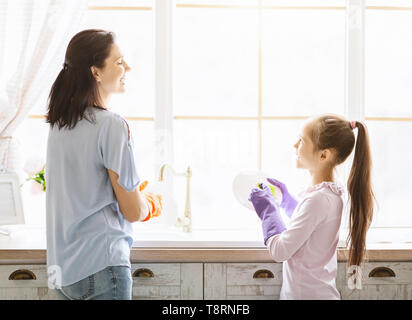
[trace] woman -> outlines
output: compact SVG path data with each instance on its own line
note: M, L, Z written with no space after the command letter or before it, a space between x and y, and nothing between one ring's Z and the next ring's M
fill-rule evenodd
M151 216L152 207L148 198L148 193L140 192L137 187L140 181L135 166L133 154L133 140L126 121L117 114L108 110L109 97L114 93L123 93L125 89L125 75L130 69L123 57L112 32L94 29L81 31L72 38L67 48L63 67L51 88L48 108L47 121L50 125L47 149L46 173L47 259L49 279L62 297L69 299L131 299L132 291L132 283L130 259L130 249L132 245L132 222L145 220Z

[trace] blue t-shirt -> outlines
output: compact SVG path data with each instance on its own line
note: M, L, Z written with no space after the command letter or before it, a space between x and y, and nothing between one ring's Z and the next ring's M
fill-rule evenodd
M93 108L89 110L94 114L95 120L94 124L83 118L71 129L63 128L59 130L57 124L49 129L45 175L46 181L46 222L47 244L47 267L60 268L61 274L61 285L66 286L81 280L109 266L130 266L130 251L133 241L133 225L122 216L107 170L111 169L119 175L118 183L128 191L134 190L140 182L135 166L133 151L133 139L126 122L121 116L109 110Z

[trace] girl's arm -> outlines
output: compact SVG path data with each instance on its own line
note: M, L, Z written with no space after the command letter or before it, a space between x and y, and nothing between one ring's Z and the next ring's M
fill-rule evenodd
M287 260L304 244L316 228L327 216L328 211L330 207L328 199L323 194L316 194L305 199L298 205L297 209L290 222L288 229L279 234L269 238L266 244L269 251L272 257L275 261L280 262Z

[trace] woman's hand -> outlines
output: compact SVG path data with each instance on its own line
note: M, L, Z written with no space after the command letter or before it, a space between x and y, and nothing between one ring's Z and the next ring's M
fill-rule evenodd
M161 195L158 195L148 191L143 191L146 187L148 185L148 181L143 181L139 186L139 190L142 196L146 201L148 205L149 211L148 215L142 220L141 219L142 222L147 221L152 217L156 217L160 215L162 210L162 199Z

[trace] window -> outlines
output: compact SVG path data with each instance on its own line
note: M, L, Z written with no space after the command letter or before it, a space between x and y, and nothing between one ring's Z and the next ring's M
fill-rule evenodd
M128 78L129 90L125 95L113 97L113 109L127 119L134 135L137 166L142 178L155 180L158 173L156 153L171 146L174 168L183 172L189 164L193 172L191 183L191 197L193 228L256 228L258 221L255 215L237 203L232 193L232 180L239 171L247 169L262 170L282 180L297 194L309 177L302 171L295 169L293 143L305 118L321 113L331 112L351 117L355 115L344 108L350 94L345 88L346 71L354 66L346 59L348 28L346 3L352 4L357 1L319 0L304 1L294 0L176 0L173 9L173 32L168 35L173 44L173 51L156 50L157 35L154 31L160 24L155 13L166 2L155 0L106 1L92 0L83 27L101 28L113 30L118 34L121 47L133 70ZM412 216L404 204L411 194L412 182L407 176L411 171L412 153L408 147L412 129L412 110L410 106L412 81L411 46L407 39L412 26L412 1L382 1L367 1L365 14L364 61L364 88L359 89L365 98L364 110L358 110L368 126L373 154L374 186L379 205L373 227L412 226ZM35 152L46 153L47 127L42 120L43 110L37 108L21 127L20 136L26 155ZM165 95L155 82L156 57L168 54L172 57L171 103L165 107L155 103L156 95ZM173 184L180 215L184 211L185 179L175 178ZM157 135L165 123L173 128L172 140L159 142ZM165 118L160 121L156 116L160 114ZM346 184L344 174L341 183Z
M124 55L134 72L130 72L127 77L127 95L113 95L111 102L111 109L127 119L135 140L135 159L141 179L149 179L153 181L156 175L153 169L154 147L153 62L153 27L152 0L99 1L89 1L89 9L85 16L83 24L79 29L100 28L114 31ZM42 157L44 162L46 158L48 126L44 121L43 115L47 112L46 108L48 91L43 93L41 101L31 112L29 116L17 130L16 135L21 144L21 150L24 154L24 163L31 158ZM22 192L25 210L26 225L45 226L45 199L32 191L32 182L23 184ZM53 70L57 75L60 70ZM65 56L61 56L62 64Z
M412 66L410 58L412 54L412 45L409 40L412 23L412 1L367 1L365 20L365 114L370 134L374 167L374 185L379 206L376 222L376 227L395 226L412 226L412 215L406 201L412 194L412 179L408 178L412 170L412 150L409 146L412 129Z
M292 190L298 188L305 179L305 175L294 168L294 142L304 118L325 111L344 114L344 59L345 37L345 7L304 7L293 1L293 6L287 6L292 2L264 1L186 1L177 1L175 13L174 56L174 126L175 160L177 165L182 166L189 162L193 170L192 185L192 196L193 228L256 228L256 216L235 201L232 191L232 180L239 171L247 169L255 170L260 169L288 183Z
M110 108L124 117L128 122L135 141L135 159L140 178L153 180L155 176L152 163L154 158L154 100L153 65L154 60L153 43L153 13L151 0L141 0L103 1L98 0L89 2L89 9L86 15L81 29L99 28L116 32L117 41L127 62L132 69L126 76L126 94L112 95Z

